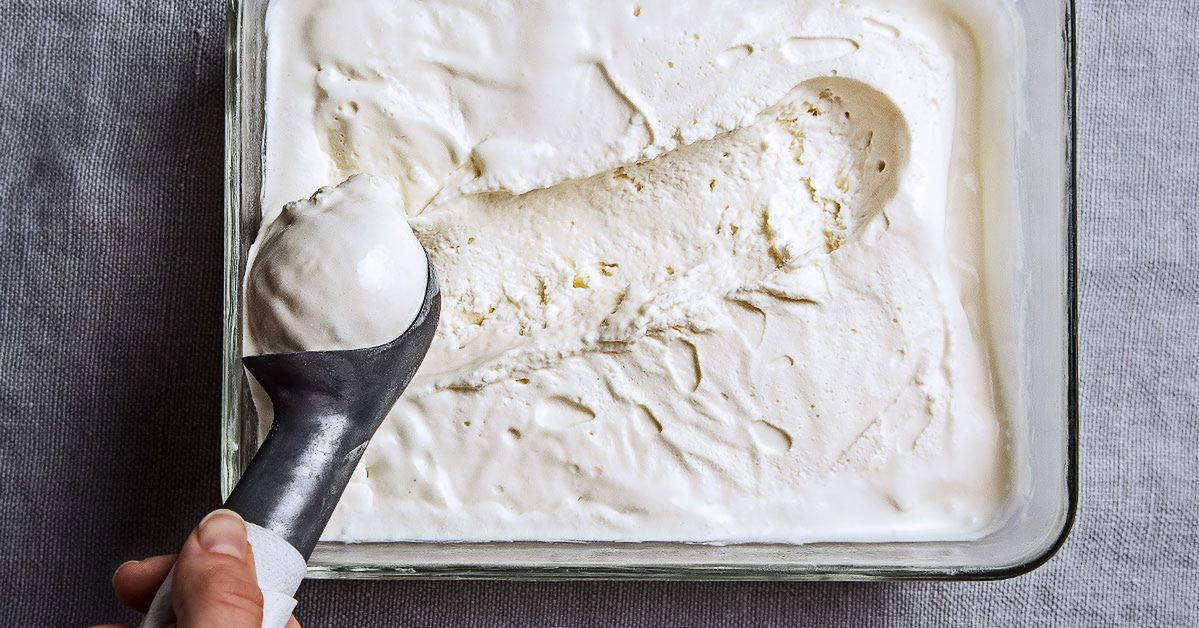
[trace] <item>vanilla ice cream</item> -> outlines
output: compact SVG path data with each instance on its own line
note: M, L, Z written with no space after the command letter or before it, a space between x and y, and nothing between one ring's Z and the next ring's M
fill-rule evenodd
M366 348L388 343L406 332L422 307L428 276L428 267L424 251L409 227L400 194L393 182L359 173L336 187L323 187L310 198L285 204L280 215L264 228L257 254L249 273L246 289L248 344L261 353L275 353Z
M442 279L442 320L426 362L366 452L325 535L338 540L578 540L733 542L970 538L995 522L1008 493L1004 435L992 387L979 294L981 190L991 183L980 168L981 75L973 36L946 3L930 0L570 1L273 0L268 13L266 148L260 257L268 254L283 202L364 171L395 181L414 230ZM387 327L395 312L375 303L373 320L346 321L338 335ZM322 289L297 276L292 301L325 301ZM246 304L252 336L258 310L278 311L274 295Z

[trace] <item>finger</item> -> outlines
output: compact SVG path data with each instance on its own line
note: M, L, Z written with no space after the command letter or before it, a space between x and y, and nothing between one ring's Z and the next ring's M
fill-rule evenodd
M176 555L167 555L153 556L140 561L130 561L119 566L112 576L112 584L115 595L121 603L132 609L143 613L147 611L157 591L165 579L176 559Z
M187 539L176 563L172 594L172 603L179 626L183 628L194 626L220 626L224 628L259 627L262 621L263 597L256 581L252 549L248 543L245 523L238 514L228 510L218 510L207 516Z
M293 614L292 616L290 616L285 628L301 628L301 626Z

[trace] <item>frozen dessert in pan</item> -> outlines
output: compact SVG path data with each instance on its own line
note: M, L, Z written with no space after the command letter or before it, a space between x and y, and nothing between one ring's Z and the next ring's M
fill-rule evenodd
M994 394L981 300L982 190L995 183L981 165L990 149L978 130L987 80L972 34L949 2L862 0L420 2L404 0L274 0L269 8L263 224L256 255L324 256L304 245L329 229L314 206L334 206L358 194L394 194L398 212L362 231L362 245L403 254L410 227L442 279L442 321L424 366L369 447L325 535L336 540L573 540L743 542L952 539L978 536L1000 515L1008 494L1005 432ZM290 349L385 339L408 311L379 298L366 318L336 317L333 327L315 330L292 324L311 308L337 305L346 295L319 270L249 276L261 298L246 303L251 337L263 326L292 329L270 348ZM389 251L375 267L388 293L417 288ZM373 173L360 190L337 188L285 211L284 204L359 173ZM310 219L310 235L290 231Z

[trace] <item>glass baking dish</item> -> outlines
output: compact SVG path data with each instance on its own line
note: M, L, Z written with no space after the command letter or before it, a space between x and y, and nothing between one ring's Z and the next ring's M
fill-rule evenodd
M1077 340L1074 1L1070 0L1018 0L1012 3L1017 27L1018 100L1003 117L1014 162L990 166L1013 169L1015 220L983 228L1012 229L1011 249L987 251L988 266L1007 264L1008 276L987 277L1013 326L1015 342L995 346L998 388L1010 421L1023 426L1011 439L1016 481L1008 517L989 533L974 541L709 545L670 543L320 543L309 561L310 578L593 578L616 579L989 579L1010 577L1031 571L1051 557L1068 536L1077 502ZM263 155L266 0L230 0L227 5L225 247L221 491L227 497L259 443L258 423L241 363L241 284L247 252L258 228Z

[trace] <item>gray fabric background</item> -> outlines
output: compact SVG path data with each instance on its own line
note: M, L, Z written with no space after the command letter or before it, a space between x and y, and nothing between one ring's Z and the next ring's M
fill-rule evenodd
M171 549L217 498L221 242L223 5L217 0L0 0L0 372L0 625L70 625L135 618L110 596L109 574L122 560ZM1055 560L1031 575L999 583L813 584L308 582L301 588L299 614L309 625L490 625L1031 624L1199 625L1199 482L1199 380L1199 4L1189 0L1081 0L1080 30L1083 503L1073 536Z

